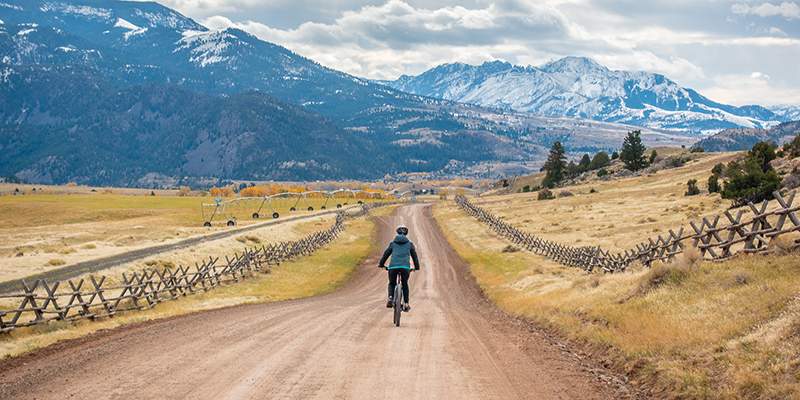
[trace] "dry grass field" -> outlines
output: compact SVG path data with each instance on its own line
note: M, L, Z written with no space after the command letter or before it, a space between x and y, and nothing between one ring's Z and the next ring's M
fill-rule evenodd
M702 262L697 251L689 251L668 266L658 262L650 269L634 266L623 274L587 274L581 270L566 267L527 251L508 251L511 244L449 202L437 206L434 212L450 242L467 262L489 299L510 313L535 322L574 342L576 349L586 349L630 379L632 383L659 398L766 399L800 398L800 256L794 255L749 256L722 263ZM647 239L681 227L690 228L688 222L721 213L731 204L715 195L684 196L688 179L697 179L702 190L714 164L730 160L737 154L705 154L679 168L646 173L639 176L603 181L595 180L553 191L570 191L573 195L539 202L536 192L470 199L473 203L502 218L519 229L562 244L576 246L598 246L617 253Z
M204 197L149 196L132 192L128 195L112 194L49 194L0 196L0 279L0 283L82 262L158 245L174 243L186 239L229 230L226 225L214 225L209 228L203 227L202 203L214 203L213 199ZM281 221L288 220L301 216L320 214L319 199L310 201L317 211L309 212L304 210L289 212L294 203L287 200L275 205ZM233 209L239 226L245 227L274 220L270 217L255 219L251 217L255 209ZM265 244L273 241L274 237L264 237ZM216 217L214 221L223 220Z
M226 226L206 228L201 226L199 202L208 199L178 197L103 195L45 195L0 197L0 208L7 221L20 217L27 210L36 215L36 222L25 226L17 221L0 227L0 281L16 279L66 265L230 229ZM0 337L0 354L7 356L15 355L65 339L124 324L206 309L256 302L275 301L308 296L334 290L345 282L359 263L371 251L373 226L370 219L359 218L345 223L345 232L333 243L309 256L286 262L266 273L236 284L224 285L208 292L160 304L151 310L129 312L95 322L83 321L73 324L58 322L16 330ZM230 257L246 248L302 238L316 231L328 229L334 222L335 216L316 212L297 212L277 220L282 222L227 237L133 261L97 274L106 276L106 286L122 284L122 275L148 269L190 265L212 257ZM0 309L12 309L19 305L3 299ZM378 215L391 212L392 206L372 211ZM266 221L246 219L240 225L252 225Z

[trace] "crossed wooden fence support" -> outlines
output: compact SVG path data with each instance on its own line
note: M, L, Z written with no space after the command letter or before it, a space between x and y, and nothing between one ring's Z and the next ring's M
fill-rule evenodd
M770 250L772 242L779 236L800 230L800 219L794 214L800 207L792 205L797 191L792 190L785 199L777 191L773 193L777 207L769 211L770 202L766 200L758 207L751 202L746 208L738 210L735 218L727 209L723 214L728 221L727 225L721 224L722 216L718 215L713 218L713 223L705 216L698 225L692 221L690 225L694 232L690 233L682 227L676 232L670 228L669 235L660 235L656 238L650 238L631 249L615 254L603 250L599 247L572 247L549 241L518 230L490 213L474 205L465 196L456 196L455 201L463 210L488 226L497 233L528 250L547 257L565 266L581 268L592 273L595 268L611 273L625 270L632 262L637 261L648 267L655 261L669 261L685 251L688 244L699 249L702 258L711 261L723 261L742 254L763 253ZM791 248L798 248L799 239L787 244Z
M98 279L94 276L76 281L68 280L68 291L57 291L63 282L48 283L44 280L36 280L31 284L22 279L23 293L0 294L0 298L21 298L21 306L11 310L0 310L0 333L10 332L17 328L47 323L51 321L72 321L114 316L117 312L133 310L145 310L155 307L158 303L213 289L222 283L235 282L250 276L264 268L275 266L296 257L309 255L321 247L335 240L344 229L344 220L369 215L369 210L382 204L363 204L360 212L352 213L338 212L334 223L329 229L315 232L301 240L284 242L246 249L241 254L235 253L232 258L225 255L225 261L211 257L193 266L145 270L140 273L135 272L130 276L122 273L122 285L104 287L105 275Z

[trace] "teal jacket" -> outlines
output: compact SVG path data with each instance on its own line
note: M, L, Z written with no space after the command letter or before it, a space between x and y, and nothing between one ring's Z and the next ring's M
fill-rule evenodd
M385 263L391 254L391 260L389 264L389 269L401 268L410 269L410 258L413 258L415 269L419 270L419 260L413 242L409 241L405 235L399 234L394 239L389 245L385 251L380 261L379 266L383 268Z

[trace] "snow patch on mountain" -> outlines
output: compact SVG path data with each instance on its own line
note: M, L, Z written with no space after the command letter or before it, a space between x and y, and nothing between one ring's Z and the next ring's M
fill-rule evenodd
M66 3L46 3L39 9L44 12L55 12L65 14L70 14L84 16L82 17L97 18L103 20L110 20L112 16L112 10L88 6L78 6Z
M19 11L23 11L25 10L21 7L15 5L11 5L6 3L0 3L0 7L8 8Z
M172 52L177 52L181 50L189 50L191 55L190 61L201 67L205 67L209 65L226 61L228 57L224 55L225 51L235 44L241 44L239 40L225 30L216 30L218 31L202 32L192 31L193 34L184 33L184 37L177 43L180 46Z
M131 30L137 30L141 28L133 24L128 21L121 18L118 18L114 26L115 27L119 27Z
M186 18L172 11L165 13L155 13L147 12L137 9L136 10L136 15L150 22L150 27L165 27L175 29L181 29L187 27Z
M124 35L125 40L128 40L131 36L144 34L148 29L146 26L145 28L141 28L127 32Z

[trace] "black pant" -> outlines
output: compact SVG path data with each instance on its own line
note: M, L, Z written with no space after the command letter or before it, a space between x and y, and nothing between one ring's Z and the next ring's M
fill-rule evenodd
M399 274L401 278L402 290L405 301L405 303L409 303L409 290L408 281L411 271L410 269L402 268L397 268L393 269L388 269L388 275L389 279L388 294L391 298L393 296L396 285L396 279Z

